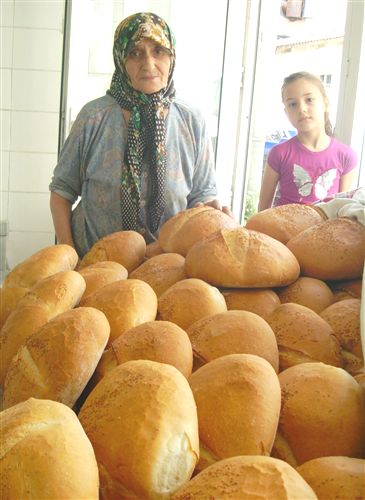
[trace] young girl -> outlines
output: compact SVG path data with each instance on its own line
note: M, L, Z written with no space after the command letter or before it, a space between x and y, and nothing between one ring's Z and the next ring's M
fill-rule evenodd
M313 204L339 192L347 191L352 188L356 178L356 168L357 160L356 153L348 146L341 143L332 137L332 129L328 116L328 100L322 82L312 74L304 72L292 74L284 79L282 90L282 99L285 107L285 111L291 123L297 130L297 135L285 142L277 145L270 151L264 173L261 188L258 212L271 207L278 183L279 191L274 204L279 205L292 203Z

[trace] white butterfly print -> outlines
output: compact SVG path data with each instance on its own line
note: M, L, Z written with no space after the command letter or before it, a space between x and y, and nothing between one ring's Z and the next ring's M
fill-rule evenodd
M299 194L303 197L307 197L313 192L317 199L321 200L327 197L329 191L333 185L337 175L337 171L335 168L329 170L325 172L316 179L313 183L312 179L306 170L302 167L300 165L294 164L293 169L293 179L296 186Z

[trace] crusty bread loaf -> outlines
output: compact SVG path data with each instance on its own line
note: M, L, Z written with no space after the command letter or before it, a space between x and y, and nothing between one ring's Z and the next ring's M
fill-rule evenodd
M296 470L284 461L270 457L258 456L237 456L219 461L204 470L184 485L172 496L171 500L256 500L316 500L317 498L314 492Z
M296 469L299 473L312 488L316 494L319 500L340 499L353 500L357 500L365 498L365 460L361 459L339 456L321 457L305 462Z
M111 369L118 365L131 360L145 359L173 365L187 378L191 375L193 358L192 348L190 340L186 332L174 323L167 321L150 321L130 329L120 336L112 343L111 348L104 353L96 371L97 378L100 379Z
M150 243L146 245L146 251L145 255L146 259L147 259L160 254L164 252L163 251L159 244L158 240L155 241Z
M151 287L143 281L135 279L128 279L114 282L107 285L88 296L83 301L83 306L90 307L94 307L102 311L106 316L109 322L111 330L108 346L118 337L131 328L148 321L152 321L156 319L157 309L157 296Z
M280 305L280 300L276 292L270 289L220 289L225 299L228 310L242 310L249 311L258 315L265 319L270 314L274 311L274 309Z
M298 204L288 204L267 209L253 215L247 220L245 228L261 232L270 236L285 244L292 238L304 230L317 224L324 220L320 212L313 207L308 205Z
M236 353L254 354L262 357L270 363L276 372L278 372L279 366L279 358L277 342L275 335L271 328L265 320L253 313L246 311L233 310L212 315L201 319L192 324L187 330L190 339L193 347L195 362L195 367L227 354L238 354Z
M85 279L86 287L85 291L80 302L81 306L84 299L91 294L108 284L116 281L128 279L128 271L124 266L116 262L110 261L104 261L102 262L98 262L89 266L85 267L79 271L83 278Z
M222 287L245 288L263 288L289 285L298 278L300 269L297 260L284 244L264 234L239 227L239 228L221 230L194 245L187 254L185 265L187 274L193 278L199 278L213 285Z
M272 455L286 461L295 467L311 459L327 456L347 456L357 458L363 457L365 452L365 422L364 415L365 409L364 394L359 384L345 370L322 363L303 363L284 370L279 375L282 392L282 402L279 426L273 449Z
M0 498L5 499L20 499L24 500L43 499L72 499L97 500L99 496L99 487L98 470L94 452L92 446L74 412L66 406L58 402L31 398L26 401L4 411L0 413L1 429L1 437Z
M0 384L3 385L8 368L12 358L31 335L38 331L43 325L57 315L74 307L78 304L85 289L85 281L81 275L75 271L63 271L50 276L38 282L19 302L16 308L8 317L0 333Z
M320 361L335 366L342 367L343 364L340 345L330 325L325 321L316 313L310 309L299 304L292 303L288 303L278 306L271 315L267 317L267 321L275 333L279 349L279 353L280 371L297 364L316 361Z
M81 394L94 371L106 345L110 330L109 324L104 314L98 309L80 307L60 314L47 323L27 340L20 348L10 363L4 383L4 408L8 408L31 397L58 401L68 406L72 407Z
M178 253L185 256L191 247L198 241L221 229L239 227L238 222L223 212L208 206L199 206L182 211L177 214L165 222L160 229L159 238L159 244L164 252L171 252Z
M185 330L197 320L209 315L226 311L227 307L223 296L218 289L199 279L185 279L174 284L161 295L158 300L158 318L162 320L173 322Z
M61 271L73 270L76 266L78 261L78 257L76 252L70 245L60 244L46 247L37 252L14 267L6 276L3 283L3 287L20 287L28 289L32 287L39 281L45 278Z
M199 455L198 427L196 405L187 380L174 366L147 360L134 360L117 366L100 381L87 398L79 414L79 418L94 448L99 467L102 498L163 498L167 497L190 478Z
M364 365L364 355L362 349L360 333L360 310L361 300L354 298L337 302L331 305L322 311L320 315L330 326L333 330L340 344L342 351L342 355L344 362L344 368L352 374L359 373Z
M141 264L145 258L146 244L142 235L135 231L119 231L106 236L98 240L84 256L80 262L79 269L86 267L99 261L114 261L121 264L130 272Z
M301 274L307 276L324 280L343 280L360 278L363 272L365 253L365 228L357 221L345 218L336 218L327 220L303 231L288 241L287 246L294 254L299 262L301 270Z
M175 253L164 253L150 258L133 271L131 272L129 278L142 280L148 283L153 289L158 297L176 282L187 278L184 268L185 264L185 259L182 255Z
M346 292L353 298L361 298L362 284L362 279L355 279L353 280L349 280L330 282L327 283L333 292L341 291Z
M6 320L11 313L16 307L21 298L27 293L29 289L21 287L7 287L5 288L0 288L0 329L1 329Z
M199 432L201 456L197 468L197 472L217 461L229 457L241 455L269 455L273 444L277 428L280 410L280 386L277 375L271 365L261 357L249 354L230 354L211 361L194 372L190 378L190 383L198 409Z
M334 299L332 291L324 281L313 278L301 276L293 283L283 288L276 290L281 303L296 303L307 307L319 314L324 309L333 303Z

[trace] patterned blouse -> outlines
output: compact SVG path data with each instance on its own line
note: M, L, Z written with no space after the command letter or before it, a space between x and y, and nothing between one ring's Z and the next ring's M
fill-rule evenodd
M121 108L112 96L106 95L86 104L80 112L62 149L49 188L72 203L78 202L72 213L72 231L76 250L81 258L99 238L122 229L120 198L121 170L127 139L127 124L124 119ZM199 202L203 202L216 198L217 194L214 170L214 159L211 144L202 114L176 99L171 105L166 121L166 137L167 165L165 198L166 206L160 225L179 211L193 206ZM158 238L158 230L152 235L147 228L145 206L150 194L149 169L147 164L143 164L141 178L141 203L138 227L148 243Z

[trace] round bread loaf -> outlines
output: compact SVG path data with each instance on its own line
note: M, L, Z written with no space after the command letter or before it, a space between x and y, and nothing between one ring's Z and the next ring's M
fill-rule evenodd
M102 311L106 316L110 325L110 337L108 342L108 346L118 337L131 328L145 322L155 320L157 312L157 296L151 287L143 281L135 279L128 279L114 282L107 285L88 296L83 301L83 306L90 307L94 307Z
M143 263L130 274L130 278L143 280L149 284L153 289L158 297L176 282L187 278L184 268L185 263L185 259L182 255L175 253L164 253L152 257Z
M80 305L82 305L84 299L89 295L95 292L104 286L115 281L124 280L128 278L128 271L124 266L116 262L110 261L106 261L102 262L98 262L84 268L79 271L85 280L86 288L81 300Z
M296 303L307 307L318 313L330 305L331 305L334 300L333 293L326 283L318 279L301 276L293 283L277 291L281 303Z
M42 280L35 285L19 302L15 310L10 314L2 328L0 334L0 384L3 385L10 362L22 345L47 322L57 315L74 307L78 304L85 289L85 281L81 275L75 271L66 271L57 273Z
M111 348L104 353L96 371L98 379L102 378L113 367L131 360L145 359L173 365L187 378L191 375L193 358L192 348L190 340L186 332L174 323L167 321L150 321L130 329L120 336L111 344Z
M264 234L240 227L238 228L221 230L194 245L186 255L185 268L188 275L193 278L199 278L213 285L222 287L245 288L263 288L288 285L298 278L300 269L297 260L288 248L280 242Z
M365 498L365 460L361 459L339 456L332 457L321 457L305 462L296 469L299 473L312 488L316 494L319 500L339 499L354 500Z
M11 270L4 279L3 287L20 287L28 289L32 287L39 281L59 272L64 271L73 270L76 266L78 262L78 256L75 250L70 245L60 244L43 248L20 263Z
M362 349L360 331L360 307L361 303L360 299L348 299L334 303L321 312L321 316L330 326L333 330L340 344L342 351L342 355L344 362L344 368L352 374L359 373L364 365L364 357Z
M191 247L197 242L221 229L239 227L238 222L220 210L207 206L199 206L182 211L177 214L165 222L160 229L159 238L159 244L164 252L175 252L185 256Z
M270 363L276 372L278 372L279 364L278 348L275 335L267 322L256 314L246 311L233 310L212 315L201 319L192 324L187 331L193 347L194 357L196 359L195 366L201 365L227 354L254 354L262 357Z
M335 301L342 300L342 298L361 298L362 284L362 279L357 279L353 280L348 280L333 282L329 282L327 283L335 295Z
M113 261L121 264L130 272L141 264L145 258L146 244L142 235L135 231L119 231L106 236L98 240L84 256L80 262L79 269L86 267L99 261Z
M0 413L1 429L1 437L0 498L5 499L20 499L24 500L43 499L70 499L99 500L99 485L98 470L94 452L92 446L74 412L66 406L58 402L31 398Z
M272 289L220 289L225 299L228 310L242 310L249 311L256 314L265 319L270 314L274 311L274 309L280 305L280 300L277 294Z
M3 399L5 409L31 397L58 401L68 406L73 407L92 375L102 354L108 340L110 329L109 324L104 314L98 309L80 307L60 314L47 323L27 340L20 348L10 363L5 380Z
M159 244L158 240L155 241L146 245L146 251L145 256L147 259L160 254L164 252L163 251Z
M317 224L324 221L320 212L313 207L308 205L298 204L288 204L267 209L255 214L248 219L245 226L248 229L254 230L268 235L285 244L292 238L304 230Z
M99 467L102 498L162 498L167 497L183 484L190 479L199 455L198 427L196 405L189 385L185 377L173 366L146 360L130 361L116 367L100 381L87 398L79 414L79 418L94 448Z
M161 295L158 300L158 315L159 319L173 322L185 330L197 320L209 315L221 312L227 311L226 303L223 296L218 289L199 279L185 279L174 284Z
M316 496L311 488L295 469L285 462L276 458L260 456L237 456L219 461L205 469L183 486L172 496L171 500L236 500L240 499L249 500L305 500L317 500Z
M198 412L200 447L200 459L196 469L199 471L217 461L229 457L241 455L269 455L273 444L277 428L280 410L280 386L277 375L271 365L264 359L258 356L249 354L230 354L211 361L194 372L190 378L190 383L197 406Z
M365 228L359 222L345 218L336 218L327 220L303 231L288 241L287 246L293 253L296 257L300 265L302 275L304 275L323 280L343 280L360 278L363 272L365 253Z
M364 456L365 448L365 422L364 415L365 407L364 394L359 384L345 370L322 363L302 363L283 371L279 375L282 392L282 402L279 426L273 449L272 455L286 461L295 467L305 462L316 458L328 456L345 456L359 458Z
M343 363L341 353L340 345L332 329L328 323L316 313L307 307L298 304L288 303L278 306L271 315L267 317L267 321L271 327L275 334L279 350L279 357L280 371L300 363L319 361L335 366L341 367Z

